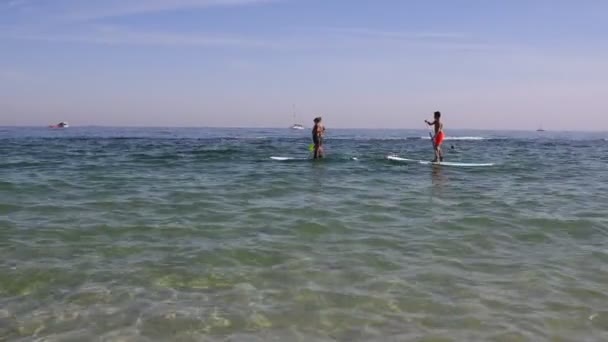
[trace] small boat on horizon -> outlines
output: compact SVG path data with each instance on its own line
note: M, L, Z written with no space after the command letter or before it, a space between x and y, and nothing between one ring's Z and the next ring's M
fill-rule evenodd
M293 120L294 124L290 127L292 130L304 130L304 126L300 124L296 123L296 116L295 105L293 105Z
M63 121L55 125L50 125L49 128L59 129L63 128L67 128L69 127L69 123L65 121Z

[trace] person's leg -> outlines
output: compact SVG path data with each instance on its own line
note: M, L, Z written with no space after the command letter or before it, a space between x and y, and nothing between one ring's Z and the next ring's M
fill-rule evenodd
M435 157L435 161L443 161L443 155L441 147L444 139L444 133L442 132L440 132L436 135L435 140L435 152L436 156Z
M314 136L313 137L314 151L313 155L313 159L317 159L319 154L319 148L320 146L318 137Z
M437 162L439 161L439 157L438 146L439 138L438 134L435 134L432 139L433 139L434 155L434 157L433 162Z
M319 140L319 153L318 158L323 158L324 156L323 138L324 137L320 137Z

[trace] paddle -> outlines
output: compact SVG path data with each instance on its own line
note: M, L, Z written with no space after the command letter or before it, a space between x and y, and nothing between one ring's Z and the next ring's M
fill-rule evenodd
M433 135L431 127L427 125L427 127L429 130L429 134L433 148L433 151L435 151L436 145L435 147L435 142L434 135Z

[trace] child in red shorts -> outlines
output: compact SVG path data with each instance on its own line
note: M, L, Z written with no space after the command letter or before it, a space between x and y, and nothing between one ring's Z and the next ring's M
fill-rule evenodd
M434 114L434 121L430 122L426 120L424 121L430 126L434 126L434 131L435 133L433 138L433 143L435 151L435 158L432 162L443 161L443 156L441 148L442 143L445 138L445 135L443 129L443 124L441 121L441 114L438 110Z

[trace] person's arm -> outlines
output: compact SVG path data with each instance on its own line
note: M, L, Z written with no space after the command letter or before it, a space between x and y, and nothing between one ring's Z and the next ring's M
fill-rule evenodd
M430 126L435 125L436 121L430 122L427 120L425 120L425 123Z

